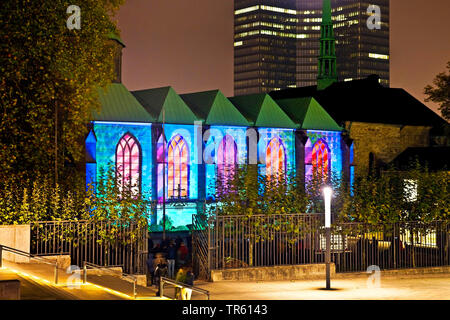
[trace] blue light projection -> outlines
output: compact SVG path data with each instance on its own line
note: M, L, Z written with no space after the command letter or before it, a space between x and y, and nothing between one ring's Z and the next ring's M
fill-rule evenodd
M289 174L295 170L295 137L293 129L269 128L259 128L258 132L260 136L258 143L258 158L259 168L260 174L265 175L266 173L266 153L270 143L273 138L277 138L282 145L285 151L286 162L285 165L286 170L286 174Z
M247 130L258 130L259 139L257 143L258 161L258 167L261 174L266 175L266 157L272 153L267 151L275 139L279 148L274 149L276 154L282 154L283 164L275 157L271 157L269 164L275 163L276 167L271 167L271 171L285 167L288 174L295 172L295 134L293 129L271 128L251 128L232 126L211 126L205 137L199 137L200 125L192 125L164 124L166 142L179 141L173 145L176 149L181 140L186 146L178 157L173 157L172 163L178 163L182 174L174 173L170 176L167 172L170 160L168 153L169 146L165 146L165 157L162 151L163 140L161 135L157 141L152 141L152 124L142 124L103 122L95 121L93 130L86 139L86 147L88 158L86 165L86 183L96 183L100 177L101 171L107 172L110 165L115 165L115 159L116 147L120 139L127 133L132 134L138 141L141 147L141 193L151 199L152 179L156 179L157 196L158 202L156 211L152 218L152 223L157 224L156 228L160 227L162 216L162 163L166 159L166 216L171 226L179 230L185 230L187 225L192 224L192 215L197 213L198 207L197 202L206 200L199 198L199 168L205 167L205 185L206 199L214 200L215 190L217 182L217 171L221 160L231 158L236 159L237 164L246 164L248 160ZM342 163L341 132L314 130L307 130L308 139L305 149L305 162L307 171L313 148L318 141L322 141L327 151L327 165L332 176L339 179L342 175ZM169 177L179 177L176 179L187 179L188 188L181 200L171 199L168 195ZM350 147L350 176L353 184L354 168L353 163L354 147ZM157 163L152 164L152 144L156 149ZM228 152L228 147L224 147L224 138L228 136L226 146L233 146ZM186 160L186 167L182 162ZM186 173L183 168L188 168Z
M205 163L206 179L206 195L207 199L214 199L217 177L217 172L219 148L223 140L228 134L237 146L237 156L236 158L237 164L245 164L247 159L246 132L246 127L226 126L211 126L209 130L209 137L205 143L205 148L203 154L203 159Z
M115 171L115 165L116 147L122 137L128 132L130 133L138 140L141 147L142 154L141 179L141 194L149 199L151 195L152 175L152 154L151 131L151 125L138 125L119 123L104 123L95 121L94 124L94 130L97 140L96 147L97 181L98 181L102 172L107 173L112 165Z
M327 131L311 130L307 130L308 141L305 146L305 166L306 170L305 174L307 178L312 176L312 165L310 165L312 162L312 154L314 145L320 140L325 144L329 151L328 156L328 161L329 171L332 177L336 179L340 180L342 176L342 160L343 158L341 146L341 132L335 131Z
M166 140L170 142L176 137L180 137L184 140L188 147L188 161L189 165L188 180L188 190L189 194L186 200L194 200L198 199L198 168L197 164L198 152L194 134L197 126L187 125L165 124L164 128ZM162 163L158 163L157 184L158 202L162 201L163 195L162 191L163 185L163 178ZM168 190L169 181L168 180L169 176L168 171L169 163L166 161L165 172L166 182L165 187L166 199L170 201ZM166 159L168 158L168 148L167 144L165 148L166 154ZM158 150L159 151L162 141L160 136L160 138Z

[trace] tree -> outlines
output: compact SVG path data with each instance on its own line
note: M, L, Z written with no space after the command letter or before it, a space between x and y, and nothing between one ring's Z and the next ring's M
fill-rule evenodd
M440 104L439 109L441 111L442 115L445 119L450 120L450 60L447 64L448 73L443 72L438 74L433 81L434 86L428 85L425 87L424 92L428 97L424 100L427 102L431 101Z
M64 163L81 161L83 157L83 142L87 129L86 125L91 119L91 111L99 108L97 89L111 83L114 78L114 48L107 36L112 32L117 33L115 22L111 19L123 0L86 0L78 1L81 11L81 29L68 30L66 22L70 15L65 12L72 3L66 0L40 1L29 0L27 1L3 1L0 8L0 181L15 175L22 182L32 178L37 173L53 175L55 171L55 157L57 157L59 181L64 181ZM55 142L57 140L59 153L55 156Z

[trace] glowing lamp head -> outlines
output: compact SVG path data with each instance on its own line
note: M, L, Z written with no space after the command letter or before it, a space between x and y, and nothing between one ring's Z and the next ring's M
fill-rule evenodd
M323 191L325 199L331 199L332 194L332 190L331 187L327 187L329 186L325 187L324 186Z
M329 186L323 188L324 197L325 211L325 226L326 228L330 228L331 226L331 201L332 191L331 187L327 187Z

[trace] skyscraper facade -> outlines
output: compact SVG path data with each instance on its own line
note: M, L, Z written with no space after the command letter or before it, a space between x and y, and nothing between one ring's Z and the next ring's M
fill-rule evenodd
M235 0L235 62L234 79L236 95L263 92L292 87L317 85L319 48L321 33L322 12L323 0ZM379 75L381 84L389 87L389 0L331 0L333 28L336 41L337 73L339 81L365 78L373 73ZM380 8L380 29L376 28L370 29L367 25L367 21L372 13L367 10L372 4Z
M389 0L331 0L333 25L336 41L337 71L338 79L342 81L365 78L372 74L379 75L381 84L388 87L390 81L389 72L390 63L389 30ZM305 34L298 44L297 55L297 86L315 85L317 81L317 57L319 53L320 28L323 0L297 0L298 22L298 33ZM369 19L372 26L368 26L368 20L375 12L371 6L375 6L380 9L379 14L380 21L374 27L375 18Z
M297 27L298 20L295 1L289 0L235 0L234 23L234 91L235 95L269 92L274 90L296 86L296 61Z

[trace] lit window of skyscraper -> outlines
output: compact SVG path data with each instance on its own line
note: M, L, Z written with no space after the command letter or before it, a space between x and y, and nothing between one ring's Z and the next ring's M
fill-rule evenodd
M234 33L234 95L240 95L267 92L274 90L296 86L296 67L297 17L295 7L295 1L289 0L235 0Z
M266 92L298 86L317 85L320 30L323 0L235 0L234 85L236 95ZM331 0L333 27L336 40L337 74L339 81L365 78L373 73L379 75L381 84L389 87L389 0ZM369 29L366 22L369 17L367 10L370 5L380 6L381 12L381 29Z

